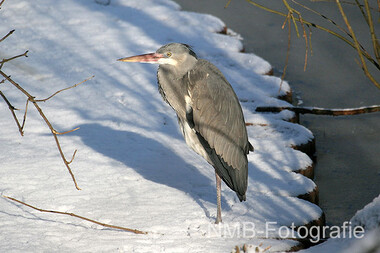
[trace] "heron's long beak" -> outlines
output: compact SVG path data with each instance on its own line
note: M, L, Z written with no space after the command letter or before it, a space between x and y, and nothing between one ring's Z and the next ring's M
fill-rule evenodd
M165 57L164 56L163 54L152 53L148 53L150 54L145 54L134 56L118 59L117 61L129 62L133 62L150 63L158 63L159 60Z

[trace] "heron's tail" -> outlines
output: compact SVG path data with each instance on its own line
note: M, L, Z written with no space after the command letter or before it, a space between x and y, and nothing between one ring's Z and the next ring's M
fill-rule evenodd
M242 195L237 192L236 193L238 197L241 202L244 201L246 201L246 194Z

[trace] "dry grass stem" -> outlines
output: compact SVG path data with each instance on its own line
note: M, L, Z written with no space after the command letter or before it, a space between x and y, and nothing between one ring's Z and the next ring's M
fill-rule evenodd
M291 39L291 32L290 17L290 13L289 13L283 24L282 29L286 24L287 21L288 23L288 43L286 56L285 63L283 70L282 76L281 77L281 81L279 89L279 94L282 88L282 86L286 73L286 72L288 65L289 57L290 53Z
M366 63L363 56L362 50L354 32L352 28L344 11L340 2L340 0L336 0L336 3L343 19L345 23L354 42L354 45L358 53L361 63L362 68L365 74L371 81L374 84L379 88L380 88L380 83L377 82L368 70ZM368 0L364 0L366 1Z
M302 19L300 13L301 12L299 12L290 6L286 0L283 0L283 2L285 6L288 10L288 15L291 19L294 25L296 31L297 37L301 37L300 36L298 28L296 21L298 21ZM294 18L294 13L296 13L297 14L299 18L296 20L295 16Z
M364 0L365 8L367 14L367 18L366 18L368 25L370 29L371 39L373 46L374 53L378 63L379 61L380 63L380 46L379 42L375 33L375 30L372 18L372 16L368 2L368 0ZM380 5L379 6L380 8Z
M228 7L231 2L231 0L228 0L228 1L224 8L228 8Z
M365 74L376 87L380 88L379 82L375 79L369 71L365 62L364 58L378 69L374 71L380 70L380 43L377 37L376 38L374 23L372 19L371 11L375 11L380 12L380 0L377 0L378 10L376 10L370 6L368 0L364 0L364 4L361 4L356 0L356 3L348 2L343 3L352 4L358 6L367 23L370 30L372 45L375 57L372 57L358 41L352 29L342 8L339 0L333 0L338 6L339 11L344 20L347 27L348 31L336 24L333 20L328 18L322 14L304 5L299 3L295 0L291 0L291 1L307 10L312 12L327 20L336 27L344 34L342 35L332 30L306 20L302 18L301 13L290 6L287 0L281 0L288 11L288 13L284 13L280 11L274 10L256 3L254 0L245 0L249 3L257 7L269 12L285 17L283 28L289 18L291 19L295 27L298 37L299 35L298 28L295 21L300 22L300 23L304 32L303 36L306 44L305 61L304 70L307 65L308 50L310 45L310 53L312 51L310 37L311 39L311 31L309 34L309 42L308 44L305 25L310 28L313 27L326 32L338 38L349 45L356 50L359 55L361 66Z

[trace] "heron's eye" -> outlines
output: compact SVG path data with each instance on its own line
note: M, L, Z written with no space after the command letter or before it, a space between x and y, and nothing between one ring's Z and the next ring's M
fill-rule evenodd
M166 57L171 57L173 55L171 54L173 53L169 52L165 54L168 56Z

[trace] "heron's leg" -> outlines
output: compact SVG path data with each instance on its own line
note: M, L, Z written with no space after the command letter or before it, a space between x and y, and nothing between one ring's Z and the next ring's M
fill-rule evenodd
M221 213L221 179L217 173L215 171L216 179L216 183L217 201L217 216L216 221L215 223L217 224L221 222L222 222Z

